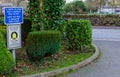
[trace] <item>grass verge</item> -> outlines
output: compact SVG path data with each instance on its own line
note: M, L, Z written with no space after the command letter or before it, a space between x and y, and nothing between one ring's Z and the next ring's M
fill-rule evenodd
M4 76L9 77L19 77L25 75L30 75L39 73L52 71L55 70L69 66L76 64L90 57L94 53L95 49L92 45L91 48L86 51L88 52L81 52L83 53L79 52L75 53L75 51L72 51L66 50L63 48L62 48L60 53L58 54L56 54L51 56L47 56L44 58L40 60L42 61L34 63L29 61L26 54L24 49L21 49L17 50L17 63L16 67L18 67L14 70L13 71L13 72Z

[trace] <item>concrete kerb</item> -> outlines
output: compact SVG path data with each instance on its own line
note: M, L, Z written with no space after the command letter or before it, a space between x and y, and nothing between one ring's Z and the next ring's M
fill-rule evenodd
M93 61L99 57L100 53L99 49L93 44L96 50L94 54L89 58L77 64L63 68L56 70L48 72L46 72L38 74L33 75L23 76L21 77L49 77L54 76L60 74L62 74L64 72L69 72L71 70L75 70L79 69L79 68L89 64L93 62Z

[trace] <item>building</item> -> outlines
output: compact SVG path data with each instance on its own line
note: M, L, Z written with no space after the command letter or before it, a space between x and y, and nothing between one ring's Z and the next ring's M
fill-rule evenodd
M4 13L3 12L3 8L6 7L11 7L16 6L23 7L24 10L28 9L27 8L28 0L0 0L0 14Z
M115 7L109 6L101 6L98 10L99 13L112 14L120 14L120 6Z
M17 3L18 0L0 0L0 3L12 3L10 2L14 3Z
M120 14L120 0L105 0L105 5L101 5L98 9L98 12L101 13L114 14Z
M23 7L26 6L28 2L28 0L0 0L0 4L11 3L15 6L19 6L19 4L25 4L23 5L25 6L22 5Z
M15 6L11 3L1 3L0 6L0 15L4 13L3 12L4 7L11 7Z

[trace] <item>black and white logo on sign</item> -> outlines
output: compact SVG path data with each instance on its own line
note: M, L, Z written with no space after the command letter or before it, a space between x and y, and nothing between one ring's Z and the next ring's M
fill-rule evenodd
M15 40L19 37L18 36L17 32L12 32L11 34L11 38L14 40Z

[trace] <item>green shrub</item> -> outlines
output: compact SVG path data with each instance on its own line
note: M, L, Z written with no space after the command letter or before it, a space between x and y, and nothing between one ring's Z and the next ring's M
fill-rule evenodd
M4 42L5 46L7 42L6 34L6 30L0 30L0 41Z
M1 31L3 35L6 41L7 37L6 39L7 33L7 31L6 26L0 26L0 33Z
M86 20L69 20L67 24L66 32L66 36L68 41L68 46L70 49L77 50L82 50L86 47L90 45L91 45L92 41L92 30L91 26L90 21Z
M1 29L5 30L6 28L6 26L1 26L0 24L0 30L3 30Z
M11 54L7 49L5 44L5 40L4 36L0 30L0 74L6 74L11 72L11 71L14 66L14 60Z
M53 54L58 53L60 47L61 37L61 33L58 31L38 31L34 32L30 32L27 38L27 47L26 48L27 54L30 60L34 61L38 60L37 61L43 57L48 54Z
M6 26L0 26L0 32L1 36L0 34L0 40L3 40L4 43L7 47L7 35Z

